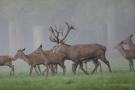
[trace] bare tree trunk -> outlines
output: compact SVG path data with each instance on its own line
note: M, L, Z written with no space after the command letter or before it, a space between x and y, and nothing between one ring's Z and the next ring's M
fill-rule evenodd
M23 42L22 32L22 28L20 24L16 22L9 21L8 31L9 39L9 52L12 56L12 53L14 55L15 54L17 49L22 48L24 47Z
M14 28L15 30L14 23L11 21L9 21L8 31L9 39L9 54L11 54L11 55L15 53L16 47L16 37L15 32Z
M43 34L44 34L42 30L42 27L40 26L36 26L33 31L33 50L34 50L38 47L39 47L40 44L43 44L44 40L43 39Z
M24 44L23 40L23 36L22 38L23 33L22 32L22 28L20 24L19 23L15 23L15 30L14 28L15 32L16 39L14 40L16 40L16 44L17 48L16 46L17 50L19 48L23 48L24 46L23 42ZM25 36L25 35L24 34L24 36Z
M108 32L107 32L108 34L107 38L108 36L108 41L107 39L108 43L107 45L109 53L115 53L114 48L114 47L116 44L116 32L115 19L115 8L113 4L108 8L108 23L107 21L108 25Z
M96 29L95 27L96 31L96 32L98 43L102 44L103 43L102 39L103 41L102 37L101 33L102 35L102 31L101 27L98 23L97 21L96 23Z

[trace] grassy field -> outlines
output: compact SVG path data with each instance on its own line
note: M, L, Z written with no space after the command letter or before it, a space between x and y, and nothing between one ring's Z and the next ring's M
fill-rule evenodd
M65 62L67 67L66 76L62 76L62 71L60 67L58 70L58 74L54 76L49 72L49 76L48 77L41 75L38 76L35 71L34 69L33 72L32 76L29 76L29 69L30 67L25 63L21 64L13 62L13 63L15 66L15 76L10 76L9 73L10 69L7 67L6 66L0 67L0 90L96 90L131 90L135 89L135 71L130 71L128 61L124 59L112 59L110 61L112 72L113 73L109 73L109 71L107 67L103 62L101 63L102 65L103 72L100 72L98 67L98 71L93 74L95 75L85 75L81 70L79 74L78 71L75 77L71 71L71 62ZM91 72L94 67L92 63L88 63L89 67L88 66L89 73ZM42 71L46 68L43 66L41 66Z

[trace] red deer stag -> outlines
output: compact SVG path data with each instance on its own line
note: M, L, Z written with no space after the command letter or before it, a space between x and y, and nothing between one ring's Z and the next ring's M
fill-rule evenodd
M44 59L44 63L47 67L47 77L48 75L49 67L48 69L49 65L59 64L60 66L63 70L63 77L65 75L66 69L65 64L64 66L65 57L61 54L54 54L51 52L49 52L53 54L51 54L45 53L42 49L42 45L40 45L39 48L38 47L35 51L35 53L38 53L42 59L43 61ZM55 56L54 57L54 55L55 55Z
M92 60L91 59L87 60L81 62L85 64L86 71L88 72L87 67L87 62L92 62L96 67L96 63ZM100 72L102 72L101 62L98 61L100 68ZM78 72L79 74L80 68L80 67L79 65ZM97 68L96 71L97 73ZM73 69L72 70L73 72Z
M18 58L22 59L26 62L31 66L29 74L31 76L33 68L34 66L36 73L37 71L37 73L39 76L36 66L37 65L43 64L44 66L44 61L42 60L38 54L32 53L28 55L24 55L26 54L22 51L25 51L25 47L24 49L20 50L22 49L18 50L18 51L14 58L14 60L18 59ZM54 73L52 69L50 68L52 71L52 73ZM44 73L46 70L42 73L44 74ZM38 67L39 67L39 66L38 65ZM41 72L41 71L40 70L40 72Z
M64 43L63 43L68 34L70 30L75 29L73 25L69 26L69 24L65 22L67 26L68 30L67 28L67 32L64 37L64 38L60 40L58 37L58 35L55 35L53 28L51 26L49 30L51 31L54 37L54 39L51 35L50 39L52 42L56 42L57 43L52 49L53 53L62 53L65 57L65 58L73 61L74 63L74 69L73 71L75 76L76 72L76 69L79 63L80 65L81 70L82 70L87 74L89 73L87 72L83 69L83 66L82 61L90 59L95 60L93 61L97 64L96 65L91 74L93 74L99 65L98 63L98 59L102 60L108 67L110 72L111 72L111 70L110 66L109 61L107 61L105 56L106 48L106 47L100 44L94 43L96 44L79 44L71 46L72 45L68 45Z
M114 47L114 48L119 50L122 56L124 56L128 61L129 59L130 72L131 70L131 66L134 71L133 58L135 58L135 50L131 49L125 50L122 45L123 45L123 40L121 43Z
M11 69L10 74L11 76L14 75L14 65L12 65L12 61L14 60L12 56L8 55L4 55L6 56L0 56L0 66L1 66L5 65L10 67Z
M133 44L132 39L131 39L133 35L132 33L130 36L123 41L123 45L126 44L127 44L130 49L134 49L135 51L135 44Z

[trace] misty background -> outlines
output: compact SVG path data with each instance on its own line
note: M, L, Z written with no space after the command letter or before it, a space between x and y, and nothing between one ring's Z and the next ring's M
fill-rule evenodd
M107 53L106 55L108 59L111 58L122 57L118 50L115 50L114 47L133 33L133 43L135 43L135 0L0 0L0 55L10 55L14 56L17 52L17 50L25 48L25 53L28 54L32 53L34 50L38 48L40 44L42 44L44 50L50 50L56 43L49 41L49 37L51 33L48 28L50 28L50 26L55 27L55 23L59 28L59 23L63 28L64 26L64 33L66 32L67 28L65 22L67 22L71 25L72 24L77 29L75 30L71 30L68 35L66 39L67 39L66 44L72 45L79 44L98 43L106 46L107 48ZM128 49L127 45L123 46L127 49Z

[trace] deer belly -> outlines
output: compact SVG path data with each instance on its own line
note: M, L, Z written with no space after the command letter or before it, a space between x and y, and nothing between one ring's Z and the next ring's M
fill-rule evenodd
M0 63L0 66L4 66L5 65Z

